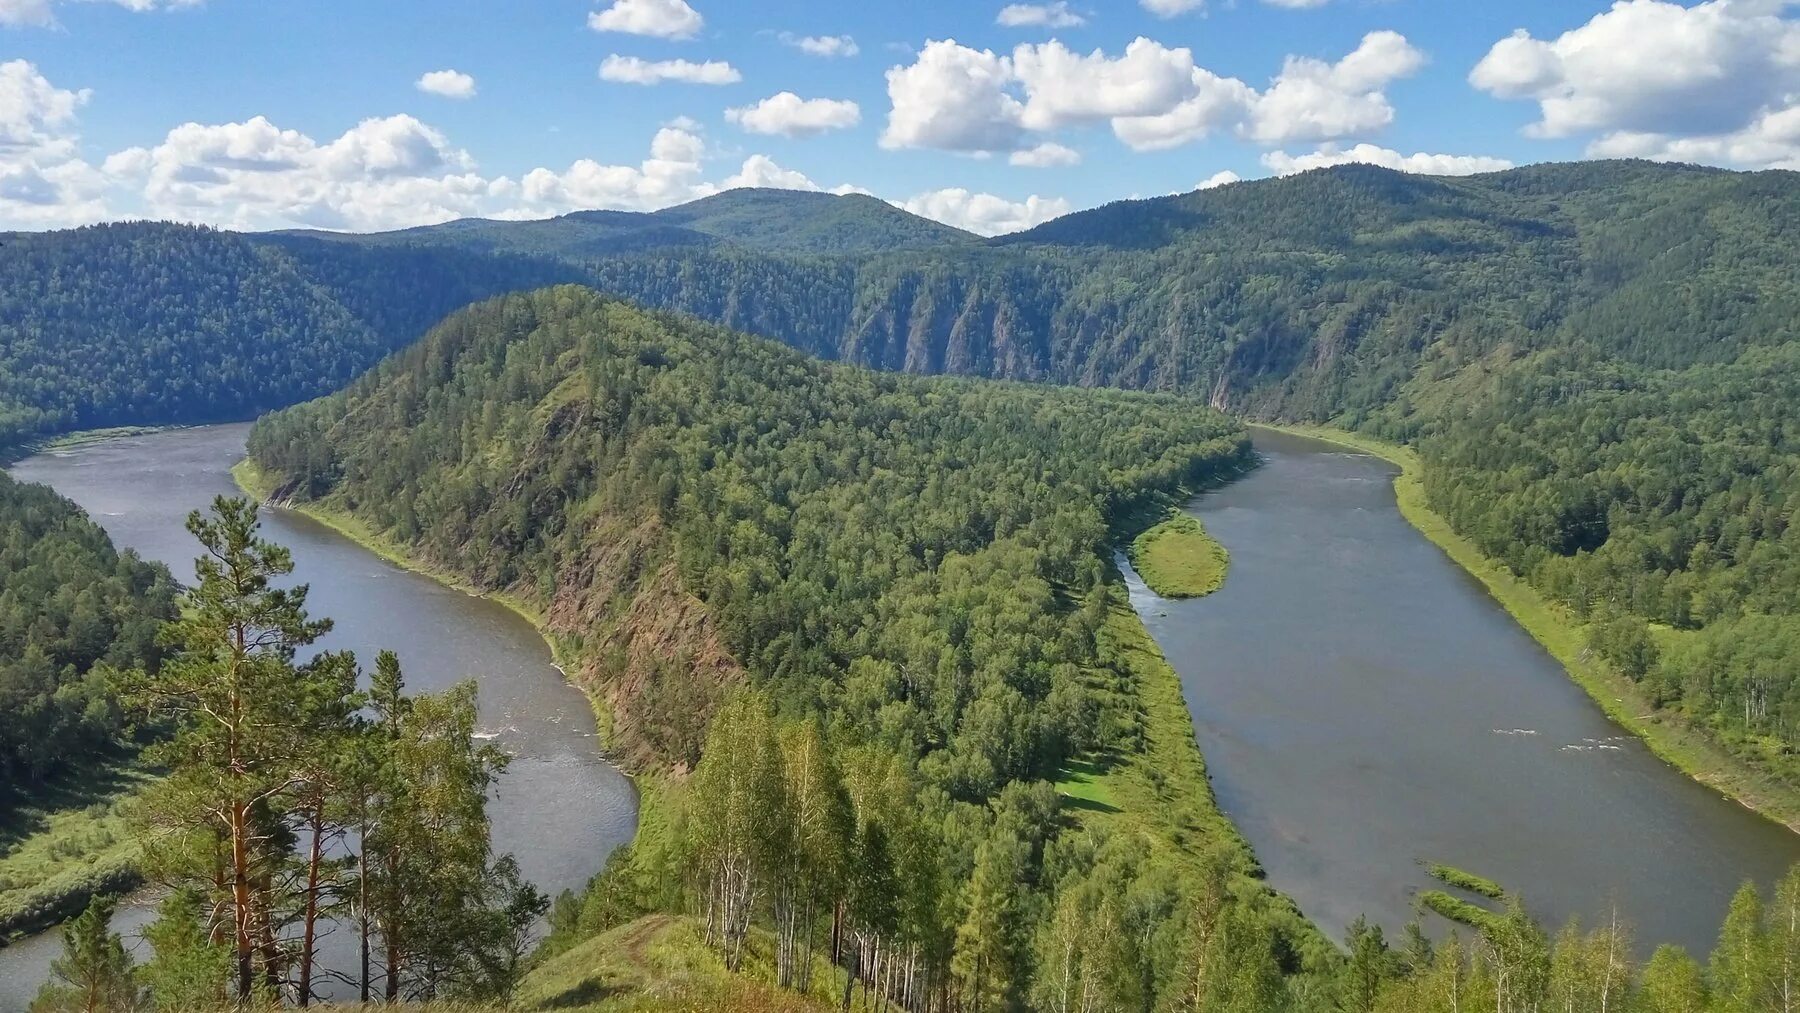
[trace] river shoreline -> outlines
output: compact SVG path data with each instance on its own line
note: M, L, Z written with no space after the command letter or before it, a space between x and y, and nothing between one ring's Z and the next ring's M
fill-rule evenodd
M1423 464L1411 448L1331 427L1246 423L1253 428L1313 439L1377 457L1401 469L1394 481L1395 499L1404 518L1464 571L1482 584L1496 602L1563 667L1570 679L1583 689L1612 720L1644 742L1653 754L1688 777L1790 831L1800 834L1800 792L1769 780L1680 715L1655 709L1629 680L1587 652L1585 626L1456 531L1427 504L1422 482Z

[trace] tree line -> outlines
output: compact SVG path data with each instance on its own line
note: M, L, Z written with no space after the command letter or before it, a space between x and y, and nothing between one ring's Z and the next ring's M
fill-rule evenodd
M475 686L468 682L442 694L407 694L397 656L381 651L364 691L356 659L348 652L309 651L332 623L308 615L306 586L282 586L293 567L288 550L260 538L255 507L246 500L219 498L209 514L193 513L187 523L202 548L193 583L158 637L167 653L159 667L119 672L116 689L125 706L167 732L145 751L145 760L167 773L133 801L132 819L145 844L144 876L165 892L156 921L144 931L154 953L135 968L106 927L111 902L101 899L65 930L67 952L33 1010L186 1010L276 1002L310 1005L325 980L345 981L362 999L505 998L524 969L531 929L548 904L521 876L514 859L492 854L486 805L490 787L506 768L506 754L475 739ZM324 967L317 958L322 933L353 933L359 957L354 967Z
M0 799L0 807L31 797L34 786L66 769L73 759L113 753L129 722L109 687L107 669L157 668L165 651L156 640L159 626L174 615L175 585L166 569L115 549L107 535L72 503L44 486L19 482L0 472L0 780L20 796Z

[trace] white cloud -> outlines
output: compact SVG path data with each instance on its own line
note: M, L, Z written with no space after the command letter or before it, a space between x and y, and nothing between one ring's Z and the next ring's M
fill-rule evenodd
M987 193L976 193L963 188L946 188L920 194L895 204L904 210L982 235L991 236L1024 230L1069 213L1073 209L1063 198L1042 198L1035 194L1020 202L1015 202Z
M1536 101L1540 118L1526 130L1532 136L1555 138L1595 134L1591 154L1691 159L1748 167L1793 165L1800 156L1800 144L1791 126L1800 109L1800 22L1783 16L1790 4L1781 0L1713 0L1687 7L1661 0L1619 0L1608 10L1554 39L1541 40L1522 30L1496 43L1469 75L1472 85L1499 98Z
M1170 49L1141 36L1128 45L1122 57L1110 58L1098 49L1083 57L1056 41L1016 47L1011 61L1014 73L1028 96L1020 122L1028 129L1041 131L1116 117L1156 115L1170 110L1192 94L1194 65L1191 52L1186 48Z
M1192 77L1192 95L1169 110L1158 115L1116 118L1112 123L1115 135L1130 147L1138 151L1167 149L1206 137L1216 130L1242 123L1257 98L1255 90L1238 79L1221 77L1203 68L1195 68Z
M1078 27L1086 24L1086 18L1070 9L1068 0L1056 0L1050 3L1012 3L1002 8L996 17L996 24L1006 27L1022 27L1065 28Z
M0 226L53 227L88 223L105 217L104 193L108 182L104 174L79 156L79 138L75 131L77 111L91 99L91 91L57 88L30 61L14 60L0 63Z
M784 91L750 106L726 109L725 115L727 120L752 133L793 137L816 134L831 130L849 128L861 121L860 107L853 100L803 99L792 92Z
M852 57L860 54L860 48L852 36L847 34L834 36L798 36L784 31L779 37L783 43L797 48L810 55L829 58L838 57Z
M1204 6L1205 0L1140 0L1140 5L1147 11L1159 17L1170 18L1196 10Z
M1009 157L1009 164L1014 166L1040 168L1071 166L1079 164L1083 157L1076 150L1054 142L1043 142L1034 147L1013 152Z
M683 0L614 0L606 9L588 14L588 24L591 29L602 32L616 32L673 39L690 39L704 26L704 18Z
M158 216L244 228L299 226L364 230L434 222L478 212L487 198L498 192L495 182L478 175L469 154L452 146L440 132L407 115L366 119L331 142L320 144L298 130L282 129L260 115L244 122L209 125L189 122L173 129L153 148L127 149L108 158L105 168L121 181L139 186L149 209Z
M52 7L53 0L0 0L0 26L19 27L51 27L57 24ZM109 0L116 5L138 13L199 6L204 0Z
M1139 37L1115 58L1098 49L1081 55L1059 42L1016 46L1009 57L960 45L951 40L929 42L912 65L889 69L890 117L881 142L888 148L919 147L979 154L1019 151L1037 146L1042 134L1108 120L1117 138L1136 151L1174 148L1227 128L1262 144L1327 141L1378 130L1391 122L1396 114L1384 90L1391 82L1418 72L1426 57L1397 32L1379 31L1366 35L1356 49L1335 63L1308 57L1289 57L1266 91L1195 65L1191 51Z
M1242 177L1237 173L1231 170L1221 170L1196 185L1195 189L1200 190L1212 189L1241 181Z
M1264 3L1275 6L1292 9L1310 9L1325 6L1331 0L1263 0Z
M1280 75L1256 101L1245 134L1259 142L1270 143L1297 140L1323 140L1380 129L1392 122L1395 113L1383 90L1389 83L1416 73L1425 64L1425 55L1395 31L1379 31L1366 34L1357 49L1334 64L1308 57L1289 57Z
M682 59L648 61L641 58L614 54L609 56L602 62L599 72L600 79L613 82L652 85L667 81L693 84L724 85L736 83L742 80L740 72L726 61L695 62Z
M455 99L466 99L474 97L477 92L475 79L471 75L451 69L427 72L415 82L415 87L422 92Z
M1362 142L1346 150L1328 144L1309 154L1291 155L1284 151L1269 152L1261 157L1262 164L1278 175L1288 175L1320 168L1349 164L1369 164L1411 173L1450 176L1499 171L1514 167L1511 161L1495 157L1418 153L1404 155L1397 151Z
M892 109L880 143L885 148L931 148L972 153L1014 150L1021 145L1023 104L1006 91L1012 79L1011 61L988 50L977 50L959 45L954 40L928 41L910 66L890 68L885 75Z

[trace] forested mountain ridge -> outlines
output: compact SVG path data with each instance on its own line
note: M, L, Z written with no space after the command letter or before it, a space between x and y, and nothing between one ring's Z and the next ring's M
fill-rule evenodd
M335 390L452 310L489 294L564 280L573 272L558 263L481 256L453 250L404 249L375 253L347 247L324 253L315 242L284 244L220 231L163 223L127 223L51 233L11 234L0 239L0 448L14 447L45 435L81 429L127 425L213 422L240 419Z
M1110 884L1139 884L1147 899L1111 956L1119 981L1090 985L1140 997L1283 993L1288 977L1325 974L1334 961L1296 913L1257 882L1249 855L1206 796L1161 803L1174 835L1086 830L1050 784L1076 755L1136 755L1149 734L1131 666L1102 633L1122 604L1108 574L1109 521L1244 467L1249 447L1240 427L1188 399L886 374L810 359L770 341L628 306L574 286L494 299L466 309L341 393L263 418L250 435L251 460L285 495L355 519L420 560L534 604L575 660L571 677L611 704L614 745L640 768L690 770L690 778L646 783L646 831L603 879L556 924L592 933L643 910L701 910L730 967L752 919L774 910L772 929L811 948L836 909L864 987L899 998L900 978L881 975L903 960L914 1004L1039 1002L1083 973L1055 955L1049 915L1061 904L1061 940L1102 918ZM1198 980L1183 970L1215 944L1232 971ZM1189 723L1177 716L1164 747L1194 751ZM1169 770L1163 778L1205 796L1204 775ZM1207 942L1227 922L1232 942ZM1053 959L1069 973L1033 971Z
M298 231L286 235L381 246L416 244L547 255L575 259L638 251L727 246L753 252L807 254L850 254L977 243L975 235L910 213L871 196L741 187L654 212L578 211L549 219L524 221L463 219L442 224L366 235Z

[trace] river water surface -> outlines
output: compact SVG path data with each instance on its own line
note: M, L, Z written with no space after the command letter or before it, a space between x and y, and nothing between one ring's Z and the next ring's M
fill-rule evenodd
M410 691L435 691L471 677L478 682L481 732L514 757L489 808L496 852L514 852L526 877L551 896L566 888L579 888L602 867L609 852L634 834L637 803L631 782L601 758L589 702L554 667L548 646L530 623L496 602L472 597L390 563L301 514L278 509L263 510L264 536L291 549L296 567L293 580L310 584L309 611L335 619L336 627L318 646L354 650L366 669L382 647L397 651ZM178 579L191 580L198 544L182 525L189 510L205 508L216 495L239 495L228 471L242 457L248 425L226 425L121 438L28 458L10 470L16 478L49 485L87 510L119 546L168 564ZM53 931L0 950L0 1010L22 1009L48 974L48 963L61 949ZM114 922L141 951L135 932L152 917L145 901L124 904ZM348 955L353 944L345 930L326 949Z
M1395 505L1391 464L1322 443L1253 429L1264 466L1188 507L1232 554L1224 589L1207 598L1177 602L1159 599L1131 574L1133 604L1179 674L1220 803L1249 839L1273 883L1334 936L1361 912L1393 932L1413 917L1413 894L1434 885L1421 862L1443 862L1487 876L1522 894L1530 910L1553 928L1572 914L1591 926L1615 904L1637 929L1641 949L1672 941L1705 958L1733 892L1747 878L1766 886L1800 858L1800 837L1693 782L1624 734L1474 580L1405 521Z

